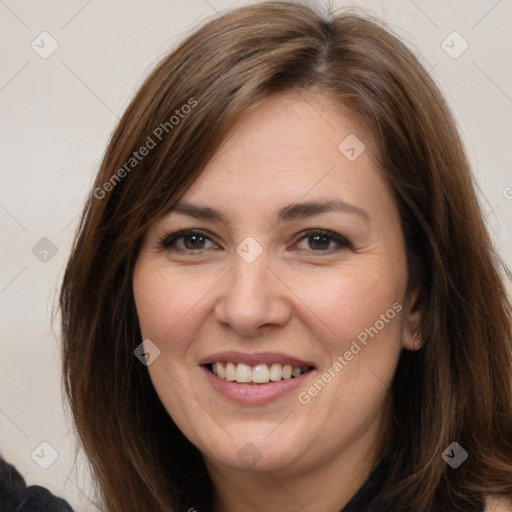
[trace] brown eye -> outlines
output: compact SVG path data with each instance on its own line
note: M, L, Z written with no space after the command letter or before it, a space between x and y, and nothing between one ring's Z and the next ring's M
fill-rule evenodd
M164 237L161 243L162 247L167 250L188 251L194 251L203 250L215 247L217 247L203 231L190 230L188 231L183 231ZM212 242L213 247L207 247L208 242Z
M300 239L297 248L302 249L311 250L317 252L327 252L339 250L346 248L350 248L350 244L346 239L335 233L327 231L319 231L317 230L308 232ZM299 247L302 242L305 242L305 246Z
M183 245L188 249L200 249L204 248L206 238L202 235L194 234L189 235L185 235L181 237L183 240Z

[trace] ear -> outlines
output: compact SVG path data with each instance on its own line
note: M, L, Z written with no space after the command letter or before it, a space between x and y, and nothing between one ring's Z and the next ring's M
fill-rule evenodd
M415 351L422 348L425 335L425 333L421 331L422 317L422 311L418 304L419 289L416 289L409 293L406 302L405 307L402 342L404 349Z

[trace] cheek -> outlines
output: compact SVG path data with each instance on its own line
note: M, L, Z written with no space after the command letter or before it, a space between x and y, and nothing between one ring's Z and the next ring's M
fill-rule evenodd
M403 295L405 288L405 276L390 269L384 271L382 267L364 264L357 268L339 270L325 278L313 279L309 276L295 277L294 292L304 305L301 316L310 318L309 325L315 332L316 338L332 356L342 354L349 349L353 340L359 339L364 345L364 341L378 335L381 339L386 338L392 346L399 344L400 321Z
M305 410L314 411L317 418L328 417L322 429L333 438L339 436L340 424L345 430L346 436L339 443L352 441L372 425L382 410L401 350L401 323L403 307L402 303L405 281L402 273L372 269L372 265L365 265L364 272L348 272L308 287L306 278L297 293L311 309L309 327L328 358L317 379L300 392L299 403L306 406Z
M143 338L152 339L162 349L167 350L171 348L176 351L183 347L184 341L192 336L191 329L197 328L200 324L197 319L201 314L201 300L205 298L215 281L205 273L196 276L188 274L186 278L178 269L172 269L160 266L152 266L143 260L135 266L133 283L135 303ZM173 339L173 344L168 343L169 339ZM172 335L179 333L179 337Z
M160 350L159 358L147 367L154 387L168 413L182 430L189 433L188 423L201 415L202 408L196 405L203 402L187 383L190 368L195 366L193 355L194 340L198 330L204 322L205 311L203 302L215 281L203 274L195 277L164 265L140 258L134 269L133 290L142 338L149 339L157 345ZM184 388L190 389L188 393L183 393ZM190 400L191 395L196 399Z

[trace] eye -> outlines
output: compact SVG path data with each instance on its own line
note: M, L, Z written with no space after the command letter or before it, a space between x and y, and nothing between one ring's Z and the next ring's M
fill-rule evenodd
M179 252L197 252L205 250L218 248L207 233L201 230L182 230L174 233L163 235L160 239L159 244L162 249ZM293 250L297 249L318 252L333 252L349 248L351 248L351 244L343 237L331 231L321 230L309 230L300 238Z
M163 249L181 251L198 251L218 247L205 232L198 230L185 230L170 234L165 235L160 239L160 244ZM207 246L209 241L213 246Z
M330 252L337 251L348 248L351 248L351 244L343 237L335 233L324 230L309 230L300 238L296 248L301 249L312 250L316 252Z

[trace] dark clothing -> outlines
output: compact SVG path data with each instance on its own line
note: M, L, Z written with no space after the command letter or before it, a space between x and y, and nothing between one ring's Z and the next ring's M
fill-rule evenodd
M0 512L75 512L66 501L53 495L48 489L35 485L27 486L21 474L10 464L0 458ZM386 480L388 471L387 461L383 461L372 473L368 479L341 512L365 512L372 499L376 497Z
M388 459L383 459L370 475L368 479L341 511L342 512L365 512L368 508L374 498L378 496L387 479L389 468Z
M370 475L368 479L347 504L340 512L380 512L384 509L389 510L389 504L383 506L382 496L380 496L389 476L391 462L389 457L385 457L374 470ZM467 512L484 512L484 503L474 502L466 504L463 509ZM449 512L453 510L453 506L434 506L433 510L437 512ZM415 512L408 508L407 512ZM462 510L460 507L456 510Z
M64 500L55 496L46 488L36 485L27 486L21 474L10 464L0 458L0 512L74 512L70 505Z
M70 505L64 500L53 495L48 489L35 485L27 486L23 478L15 468L0 458L0 512L74 512ZM363 485L340 512L364 512L381 510L378 504L378 496L386 482L389 472L389 459L385 458L374 470ZM483 507L479 510L483 511Z

